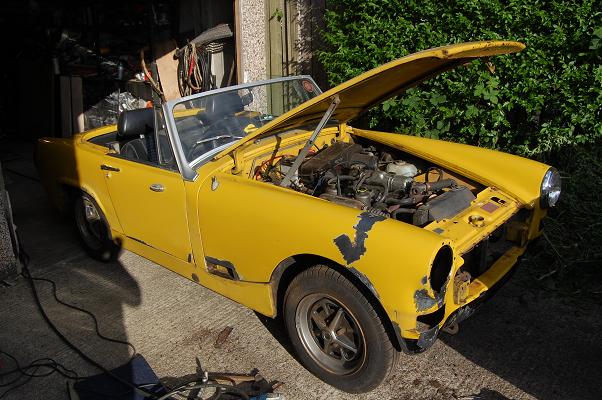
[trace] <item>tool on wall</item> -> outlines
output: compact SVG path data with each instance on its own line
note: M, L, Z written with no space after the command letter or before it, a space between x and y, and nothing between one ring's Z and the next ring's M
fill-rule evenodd
M181 97L204 91L216 88L218 83L217 80L221 81L224 75L223 50L223 45L219 41L233 36L233 33L228 24L220 24L213 28L207 30L202 33L183 47L175 50L174 56L178 61L177 75L178 77L178 85Z

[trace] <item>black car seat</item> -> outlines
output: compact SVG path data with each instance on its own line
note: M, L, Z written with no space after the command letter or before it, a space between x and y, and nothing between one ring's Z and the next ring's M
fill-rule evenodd
M205 108L205 112L201 114L201 119L206 126L211 125L216 134L225 133L235 136L244 136L244 129L248 124L252 122L250 118L241 116L234 118L235 114L244 111L244 103L242 98L235 92L228 92L210 96L206 99Z
M152 162L156 162L157 160L155 147L153 142L154 124L154 110L151 108L143 108L145 109L128 110L121 113L119 117L117 129L117 140L122 143L125 142L121 147L120 153L127 158Z
M201 116L202 121L207 125L215 123L227 117L233 116L236 113L244 110L243 102L239 95L235 92L226 92L221 94L211 95L207 97L204 107L204 112Z

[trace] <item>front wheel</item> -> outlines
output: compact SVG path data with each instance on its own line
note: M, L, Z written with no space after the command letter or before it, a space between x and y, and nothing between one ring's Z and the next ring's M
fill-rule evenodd
M341 390L351 393L364 393L377 387L389 374L396 364L398 353L391 342L381 320L370 302L351 282L338 272L325 266L314 266L304 271L294 278L286 293L284 301L284 319L289 336L297 354L304 366L323 381Z
M93 198L87 194L83 193L76 198L74 204L74 217L78 235L86 252L94 259L104 262L108 262L116 259L120 248L112 239L111 232L107 220Z

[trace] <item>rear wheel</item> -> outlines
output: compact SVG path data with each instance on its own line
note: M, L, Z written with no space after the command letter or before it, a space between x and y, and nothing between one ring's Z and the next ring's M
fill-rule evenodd
M117 258L119 251L119 247L112 239L111 232L107 221L104 215L92 197L84 193L77 197L74 203L74 214L77 231L83 246L87 253L94 259L105 262L111 261Z
M339 389L352 393L362 393L374 389L387 377L396 364L398 353L391 343L381 320L370 302L351 282L338 272L325 266L314 266L304 271L293 279L287 291L284 301L284 317L287 330L297 354L305 367L322 380Z

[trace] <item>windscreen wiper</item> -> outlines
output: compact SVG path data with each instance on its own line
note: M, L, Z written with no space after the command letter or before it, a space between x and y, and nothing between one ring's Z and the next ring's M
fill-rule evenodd
M228 138L234 138L239 139L243 138L243 136L225 135L217 135L219 136L209 137L211 138L202 139L196 142L195 145L203 144L204 143L221 139Z

